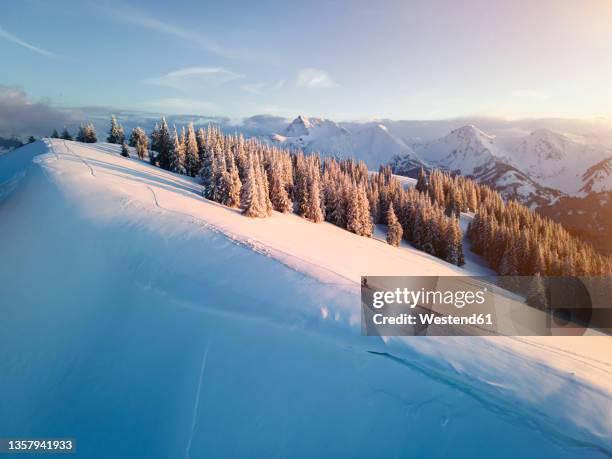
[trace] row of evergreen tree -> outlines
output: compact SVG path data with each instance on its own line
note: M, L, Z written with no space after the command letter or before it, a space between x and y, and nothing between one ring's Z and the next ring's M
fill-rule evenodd
M499 193L487 186L478 184L470 179L434 170L429 177L421 170L416 188L427 192L432 200L444 206L447 214L456 214L461 211L475 211L475 216L468 229L467 234L472 243L472 251L482 255L490 266L498 273L504 276L529 276L537 273L543 276L592 276L612 274L612 257L606 257L596 252L590 245L571 235L562 225L542 216L514 200L505 202Z
M51 138L55 138L72 141L73 140L86 143L97 143L97 136L95 128L92 123L86 123L80 125L76 138L74 138L66 127L64 127L61 134L56 129L51 133Z
M61 134L55 129L51 135L51 138L55 138L72 141L73 140L86 143L97 143L97 134L93 123L82 123L79 128L76 138L75 140L67 128L68 127L64 127ZM123 126L119 123L114 115L111 118L109 133L107 138L107 142L121 145L121 155L129 157L128 143L126 141L125 132ZM143 128L137 127L132 130L129 140L129 146L134 147L140 160L146 158L148 154L148 138Z
M388 227L392 227L392 223L397 218L400 228L402 237L413 244L418 248L439 258L460 266L465 263L462 241L462 233L459 222L458 214L447 212L443 203L430 199L428 193L414 188L405 189L397 178L393 176L390 166L381 167L379 174L373 174L371 178L368 196L373 210L373 215L376 223L387 223Z

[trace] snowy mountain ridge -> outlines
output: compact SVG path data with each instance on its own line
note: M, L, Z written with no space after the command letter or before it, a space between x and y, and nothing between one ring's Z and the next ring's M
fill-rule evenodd
M349 123L340 124L330 120L318 118L310 118L300 115L289 124L282 134L275 134L270 137L272 141L283 145L340 157L349 156L364 160L370 169L377 170L380 164L392 163L397 173L414 177L420 168L438 168L471 177L480 182L496 188L505 198L513 198L533 207L537 207L554 203L562 196L584 197L590 192L612 192L612 178L606 170L607 158L612 157L612 149L596 144L587 143L584 139L578 140L545 128L536 129L526 136L503 138L488 134L472 123L452 130L448 135L429 141L410 143L394 134L384 121L359 124Z
M521 167L526 173L536 181L551 188L557 189L570 196L580 196L585 185L585 175L589 168L607 158L612 157L612 150L593 145L588 145L576 142L561 134L545 129L540 129L533 132L520 141L518 145L511 149L512 153L511 160L517 167ZM608 187L599 177L589 177L600 186L612 192L612 186Z
M602 191L612 191L612 182L608 184L606 173L597 175L587 174L589 167L612 155L612 151L604 147L579 143L547 129L539 129L522 138L509 140L501 140L489 135L472 125L454 130L446 136L423 145L416 149L417 155L426 161L431 166L459 173L496 188L506 197L512 197L530 205L543 205L554 203L561 195L584 196L586 180L593 181L588 188ZM401 169L403 161L396 161L396 167Z
M417 154L434 166L466 175L494 187L504 194L513 195L507 191L510 185L523 191L514 196L527 204L538 204L553 203L560 195L583 196L587 179L593 180L589 188L601 191L612 191L612 182L606 183L606 175L586 176L588 169L606 158L612 157L612 150L598 145L579 143L565 136L546 129L539 129L522 138L503 140L488 135L474 126L465 126L440 139L427 143L417 150Z
M270 136L271 141L281 144L282 146L298 148L308 152L318 152L339 157L357 157L365 161L369 168L378 169L379 164L387 164L394 156L414 155L412 148L390 133L384 124L377 123L364 125L350 131L332 120L317 118L310 118L300 115L292 121L282 134L274 134Z

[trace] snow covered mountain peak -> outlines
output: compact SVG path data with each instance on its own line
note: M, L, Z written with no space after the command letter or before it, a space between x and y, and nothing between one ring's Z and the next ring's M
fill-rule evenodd
M452 131L447 135L423 146L419 152L422 158L431 163L450 170L457 170L466 175L473 175L478 171L491 165L496 159L506 157L496 144L493 137L473 125L467 125Z
M573 142L568 138L558 133L545 129L538 129L527 136L522 143L522 153L526 152L542 160L561 160L567 155L568 145Z
M479 140L483 142L492 142L495 137L486 133L474 125L472 124L468 124L452 131L449 135L456 138L461 139L477 138Z
M309 135L308 134L313 125L310 120L310 119L302 115L300 115L294 119L285 130L285 135L289 137L297 137L305 135ZM313 121L321 121L315 118Z
M300 137L309 136L314 137L339 135L346 134L346 130L342 128L335 122L331 120L318 118L310 118L299 114L289 125L286 129L284 135L286 137Z

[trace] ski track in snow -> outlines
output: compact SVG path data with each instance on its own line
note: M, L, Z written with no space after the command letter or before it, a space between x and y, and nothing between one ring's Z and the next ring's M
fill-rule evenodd
M186 459L189 459L190 456L192 443L196 427L197 421L199 415L200 403L200 397L202 386L203 381L203 377L206 365L207 357L209 350L209 344L207 344L203 354L200 370L198 383L197 385L194 406L193 414L189 436L186 448Z
M73 150L67 145L65 139L63 142L65 147L69 153L75 156L88 168L90 172L93 177L97 177L92 166L81 156Z

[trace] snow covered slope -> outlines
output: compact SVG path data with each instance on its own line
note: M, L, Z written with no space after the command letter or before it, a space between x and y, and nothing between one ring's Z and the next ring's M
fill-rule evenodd
M64 436L77 438L77 457L344 457L608 457L612 452L612 434L609 337L588 337L567 345L567 340L452 338L377 339L360 336L358 280L359 274L463 274L462 270L407 247L395 249L379 241L358 237L327 224L314 224L289 214L256 221L202 198L196 182L119 155L117 145L89 145L55 140L35 143L0 157L0 375L0 390L12 396L0 399L0 431L39 437Z

